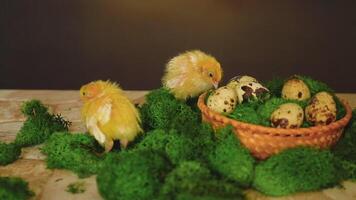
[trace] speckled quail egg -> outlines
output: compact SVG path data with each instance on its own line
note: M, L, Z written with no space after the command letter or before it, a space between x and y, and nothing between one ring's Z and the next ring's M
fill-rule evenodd
M310 122L315 125L327 125L336 120L336 113L337 111L335 102L332 95L326 92L320 92L313 96L308 105L305 109L305 113L307 121Z
M256 99L262 96L264 95L262 94L268 94L269 92L269 90L265 87L260 84L261 83L253 82L241 82L237 84L235 88L237 96L238 102L241 103L248 100L248 99L252 99L254 98Z
M226 86L219 88L211 93L207 100L207 106L214 111L220 113L230 113L235 109L237 102L237 98L235 90Z
M272 127L289 129L290 128L298 128L302 125L304 117L304 113L302 107L295 103L286 103L281 105L280 104L279 108L274 111L271 116L270 119Z
M253 77L246 75L242 75L244 76L236 76L229 80L229 81L227 85L229 87L234 88L238 85L237 84L244 82L254 82L258 83L258 81Z
M311 95L308 86L301 80L297 78L292 78L290 79L284 83L282 90L282 98L286 99L303 100L309 99Z

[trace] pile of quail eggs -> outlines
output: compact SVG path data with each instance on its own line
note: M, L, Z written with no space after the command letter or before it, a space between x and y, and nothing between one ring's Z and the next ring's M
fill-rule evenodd
M226 114L233 112L235 108L238 103L240 104L249 100L261 98L264 94L268 94L269 90L258 82L255 78L246 75L244 76L237 76L231 79L226 86L221 87L213 91L210 95L207 100L207 106L212 110L219 113Z
M277 128L300 128L305 120L312 125L327 125L336 120L336 112L337 114L336 104L332 95L327 92L319 92L312 96L308 85L302 80L297 77L293 76L284 83L281 94L281 98L289 100L300 101L307 101L308 105L303 109L298 103L285 103L281 105L271 114L270 118L271 126ZM212 110L219 113L224 114L232 113L235 109L237 104L241 104L250 100L251 99L268 98L269 90L261 84L254 78L250 76L237 76L230 80L228 84L213 91L207 99L207 106Z

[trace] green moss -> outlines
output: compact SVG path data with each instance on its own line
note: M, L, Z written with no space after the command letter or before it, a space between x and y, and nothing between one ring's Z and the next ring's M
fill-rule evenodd
M0 141L0 165L6 165L11 163L16 160L17 160L21 153L21 147L19 147L16 145L12 143L8 144L4 143Z
M19 156L21 152L21 147L25 147L40 144L49 138L51 134L57 131L67 131L70 124L70 122L63 119L60 115L50 114L47 107L43 105L40 101L36 100L32 100L24 103L21 108L22 112L27 118L23 125L17 134L16 138L14 143L9 144L5 144L0 142L0 165L8 164L16 160Z
M0 177L0 199L7 200L24 200L28 199L35 194L31 191L30 191L28 187L28 183L24 181L20 178L10 177Z
M313 126L313 124L312 123L305 120L304 120L301 126L303 128L308 128Z
M262 123L262 120L255 109L247 104L241 104L237 105L234 111L230 114L227 116L229 117L236 120L243 122L259 125L263 124Z
M128 200L155 199L158 195L165 176L170 171L171 167L169 161L158 152L145 150L146 151L134 151L115 153L110 153L105 160L103 168L98 174L97 179L98 188L102 197L107 200L115 199Z
M154 90L148 94L146 98L147 102L141 108L141 114L143 117L143 124L149 124L150 129L160 129L164 130L168 133L172 133L172 130L176 130L177 134L181 135L185 138L178 141L186 140L189 147L192 142L193 144L194 159L198 159L202 160L206 159L208 153L213 147L213 143L214 132L209 124L201 124L200 113L193 110L186 103L176 100L173 95L170 94L168 90L161 88L162 89ZM185 152L187 147L183 149L175 152ZM175 164L177 159L172 160L172 156L168 155ZM173 150L170 154L173 155Z
M330 151L307 148L299 147L301 148L290 149L271 157L267 160L262 162L256 166L255 175L253 183L253 187L264 194L275 196L281 196L299 192L312 191L332 186L339 184L340 178L338 175L338 170L334 162L334 158Z
M50 137L53 132L60 131L67 131L70 124L70 122L66 121L59 115L50 114L47 108L40 101L36 100L30 100L32 101L25 102L22 107L22 112L27 118L22 127L18 133L15 141L16 145L23 147L35 145L42 143Z
M146 97L146 102L141 106L140 111L143 123L146 129L162 129L166 130L175 129L180 132L184 132L189 131L190 127L191 127L198 123L200 118L199 113L193 111L192 108L183 102L175 99L173 95L165 88L161 88L156 90L151 91Z
M32 100L25 102L22 104L21 111L26 117L34 117L40 115L44 115L48 114L48 108L42 104L39 100Z
M332 151L337 158L339 162L342 169L344 169L344 178L347 179L356 179L356 125L356 109L354 109L352 118L349 123L345 130L343 135L337 144L333 147Z
M326 92L334 93L333 91L327 84L320 81L319 81L307 76L296 75L294 76L302 80L308 87L310 91L311 95L312 96L319 92L325 91Z
M193 144L194 154L194 159L203 162L207 161L209 156L211 153L215 148L216 143L215 138L215 132L211 126L211 125L206 123L202 123L198 125L196 125L196 128L192 128L192 131L185 136L190 138Z
M339 141L334 147L333 149L333 153L337 156L346 160L351 161L356 163L356 147L355 149L356 143L356 118L355 120L356 113L356 109L354 109L353 112L353 117L344 131L343 135Z
M237 186L223 180L219 180L211 174L210 170L200 163L193 161L189 161L187 162L183 162L176 168L169 173L166 178L163 186L161 190L162 199L202 199L202 197L209 199L221 199L225 198L234 199L242 199L243 197L242 190Z
M174 165L176 165L183 161L190 160L195 160L206 161L209 154L215 147L215 136L214 131L210 125L205 123L199 123L194 126L190 127L189 131L185 132L179 132L174 129L168 131L160 129L156 129L152 131L146 133L144 137L132 148L135 149L151 149L159 151L165 154L170 160Z
M47 155L46 162L48 168L52 168L67 169L77 173L79 177L83 177L91 175L97 173L101 166L101 158L97 155L103 151L96 141L93 137L87 134L72 134L65 132L60 133L54 133L45 143L42 149L42 152Z
M346 110L344 106L340 100L335 94L333 98L336 104L337 113L336 115L336 119L338 120L342 118L346 115Z
M206 95L204 101L206 105L207 103L207 101L209 97L214 91L216 89L211 89L207 91L206 90Z
M272 95L272 96L277 97L281 97L281 94L283 86L285 82L285 79L279 78L280 77L277 77L273 78L273 79L269 81L264 84L269 90Z
M221 197L210 195L195 195L184 193L180 193L182 194L178 194L175 199L178 200L239 200L244 199L244 198L240 196L230 197Z
M85 182L83 181L76 181L78 182L74 182L68 185L66 191L73 194L84 193L86 191Z
M217 145L215 149L209 157L209 163L212 168L213 169L225 177L243 186L249 186L252 181L253 177L255 160L250 154L250 152L240 143L238 139L233 132L231 127L226 127L219 130L217 134L219 140Z
M193 112L198 113L199 113L199 117L201 113L201 112L199 108L197 103L199 98L200 97L196 97L192 98L188 98L185 103L191 108Z
M160 151L166 154L167 156L173 164L177 164L185 160L189 160L193 158L194 151L192 141L187 138L181 134L178 134L176 130L166 131L157 129L146 133L145 138L141 142L137 144L136 149L142 150L143 149L148 149Z

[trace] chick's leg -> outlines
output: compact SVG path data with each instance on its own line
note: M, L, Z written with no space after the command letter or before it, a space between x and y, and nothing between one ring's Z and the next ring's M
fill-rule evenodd
M125 149L126 149L126 148L128 144L128 140L126 139L121 139L120 142L121 147Z
M104 144L105 151L106 153L110 152L113 147L114 143L113 140L109 139L107 139Z

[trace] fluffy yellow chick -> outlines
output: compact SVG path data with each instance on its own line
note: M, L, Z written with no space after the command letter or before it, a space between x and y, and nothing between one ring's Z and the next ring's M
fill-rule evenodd
M122 90L116 83L112 83L108 81L103 81L99 80L87 84L81 87L80 92L80 96L84 104L81 111L82 117L90 134L94 136L97 141L104 147L106 152L110 151L114 144L113 140L120 140L120 144L125 149L128 143L134 139L138 133L142 132L140 125L140 120L138 112L135 107L128 98L124 95Z
M177 56L171 59L166 66L165 74L162 79L163 86L168 87L177 99L185 100L190 97L195 97L208 90L213 87L217 88L220 81L222 77L222 70L220 65L218 61L213 57L201 51L197 50L188 51Z

